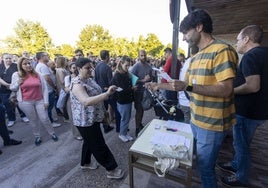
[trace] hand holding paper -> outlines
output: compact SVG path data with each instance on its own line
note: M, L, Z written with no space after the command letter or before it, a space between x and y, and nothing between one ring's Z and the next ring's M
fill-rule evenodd
M168 81L171 81L173 79L165 72L161 72L159 75L164 79Z
M121 87L117 87L116 91L119 92L123 90Z
M138 77L135 75L131 73L130 74L131 76L132 86L135 86L138 80Z

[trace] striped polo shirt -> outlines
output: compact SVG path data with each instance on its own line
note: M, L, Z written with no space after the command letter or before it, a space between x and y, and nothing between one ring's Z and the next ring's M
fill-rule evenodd
M189 81L189 85L195 84L200 85L216 85L220 82L235 77L237 65L238 65L238 57L235 49L231 46L223 42L218 40L214 40L210 45L200 51L193 57L188 71L186 77ZM235 122L235 117L234 96L229 97L227 98L206 96L194 93L192 93L190 105L191 109L191 121L196 125L202 128L209 130L217 131L221 131L229 129Z

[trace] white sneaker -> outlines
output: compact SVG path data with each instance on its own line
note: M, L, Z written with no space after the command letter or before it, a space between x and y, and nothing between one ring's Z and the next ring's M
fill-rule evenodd
M119 135L119 138L124 142L128 142L129 141L127 137L124 135Z
M129 141L132 141L133 140L133 136L132 138L131 136L127 134L126 137Z
M123 178L124 174L124 173L121 169L117 168L111 171L107 171L107 178L114 179L119 179Z
M26 117L23 117L21 118L24 123L28 123L29 121L30 120Z
M51 126L55 128L61 126L61 124L53 122L51 125L53 125Z
M81 169L84 170L88 169L93 170L97 169L98 167L98 166L97 162L93 161L92 160L90 164L85 164L84 166L80 166Z
M8 121L8 122L7 126L10 127L12 127L15 123L15 121Z

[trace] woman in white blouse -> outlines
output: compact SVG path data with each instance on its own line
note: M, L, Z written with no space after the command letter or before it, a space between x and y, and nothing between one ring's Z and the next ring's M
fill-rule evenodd
M19 107L20 107L29 119L29 123L32 127L35 138L35 145L37 146L41 144L40 124L39 120L51 136L54 141L58 141L58 138L55 133L47 114L48 100L48 93L47 86L43 77L38 74L34 69L29 59L23 57L19 59L17 66L18 68L18 72L13 73L12 77L12 81L10 85L10 90L17 92L17 98Z

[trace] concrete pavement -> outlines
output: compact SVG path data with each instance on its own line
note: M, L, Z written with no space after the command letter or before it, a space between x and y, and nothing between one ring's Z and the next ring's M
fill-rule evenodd
M0 138L0 149L4 152L0 157L0 188L92 188L129 188L128 175L128 151L133 142L124 143L118 138L118 134L114 131L104 135L107 144L110 148L116 159L120 168L124 169L125 175L122 180L111 180L106 178L105 169L101 166L96 170L81 171L79 163L81 152L82 142L74 139L71 132L69 123L64 123L60 117L58 122L64 124L60 127L54 129L59 137L59 142L54 142L42 127L42 144L38 147L34 145L34 139L31 128L28 124L24 123L17 117L16 125L8 129L15 131L10 137L23 141L22 145L4 147ZM267 150L268 146L267 138L268 130L267 131L268 120L264 125L257 129L251 146L253 163L252 174L250 181L252 187L260 188L268 186L267 180L268 154ZM172 181L157 177L155 174L151 174L134 168L134 180L135 188L162 188L166 187L171 188L179 188L184 186ZM232 144L232 140L226 140L219 155L220 161L227 161L231 159L233 155ZM156 117L153 110L145 111L143 122L146 124ZM200 188L200 180L198 175L193 168L192 188ZM135 129L134 118L135 110L133 110L132 117L130 124L130 134L134 137Z
M125 175L122 180L111 180L106 178L105 169L101 166L96 170L81 171L79 163L81 152L82 142L74 139L71 132L69 123L64 123L60 116L58 122L64 124L60 127L54 129L59 138L59 142L54 142L42 126L42 144L39 146L35 146L31 128L27 123L23 123L18 116L15 125L7 129L15 131L10 137L23 141L22 145L4 147L2 142L0 140L0 149L4 152L0 157L0 188L30 188L32 187L45 188L49 187L54 188L68 187L73 188L79 187L80 188L86 187L93 188L115 187L128 188L128 151L133 142L124 143L118 138L118 134L114 130L109 133L104 135L106 142L114 155L120 168L124 169ZM163 183L158 185L150 186L151 174L136 169L134 170L135 180L135 187L143 188L148 187L153 187L155 188L164 186ZM145 112L144 119L144 125L154 118L156 118L152 109ZM130 134L134 137L135 130L134 119L135 111L133 111L130 126ZM175 183L174 187L178 187L179 184ZM165 182L171 185L174 182ZM157 176L153 175L157 180Z

